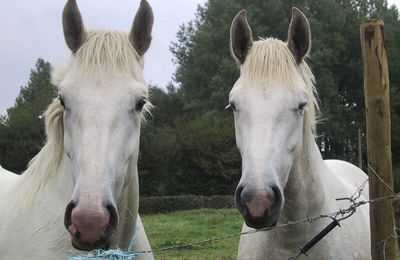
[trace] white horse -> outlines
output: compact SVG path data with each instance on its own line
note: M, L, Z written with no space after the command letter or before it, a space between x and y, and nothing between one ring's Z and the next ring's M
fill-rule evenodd
M148 87L142 75L142 57L150 45L153 20L152 9L146 1L142 0L129 34L115 31L85 30L80 13L75 0L68 0L63 12L63 24L66 43L72 52L71 60L61 68L57 69L53 76L54 83L59 86L59 97L50 105L45 114L47 142L30 164L27 170L20 176L0 169L0 259L64 259L85 254L82 250L88 251L99 248L119 248L127 250L132 237L136 233L136 243L132 251L150 250L150 246L138 213L138 201L139 195L137 165L141 122L148 98ZM152 254L142 254L139 259L153 259Z
M309 24L306 17L298 9L293 8L287 43L273 38L263 39L253 42L251 29L246 19L245 11L238 12L231 25L231 50L233 56L241 68L240 76L229 94L229 105L234 111L236 142L242 158L242 176L236 191L235 202L245 221L243 231L271 226L312 216L333 212L349 206L351 202L335 201L336 198L350 197L367 178L366 174L356 167L344 161L332 160L324 161L315 142L315 114L317 110L313 75L303 58L309 53L311 40ZM304 246L309 241L330 223L330 218L315 222L241 236L237 259L286 259L298 255L300 246ZM351 217L341 222L341 228L336 228L313 248L308 253L310 259L370 259L369 207L364 205ZM362 199L368 198L368 190L364 189Z

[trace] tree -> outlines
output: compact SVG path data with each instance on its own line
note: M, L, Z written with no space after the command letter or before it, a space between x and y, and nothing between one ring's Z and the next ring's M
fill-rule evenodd
M54 97L56 96L57 90L55 86L51 84L51 64L39 58L34 68L31 72L27 86L21 88L19 96L16 99L14 106L7 110L7 117L4 117L0 126L0 160L3 167L20 174L26 167L29 160L35 156L41 148L45 140L44 122L41 116Z
M233 133L233 126L231 122L231 118L227 119L216 111L210 111L192 120L183 110L181 96L170 88L169 94L165 93L160 89L151 87L151 100L155 107L151 112L153 116L148 116L142 127L139 166L139 171L141 191L141 195L162 195L193 194L204 195L232 193L238 180L240 166L239 155L234 145L235 141L232 134L227 140L228 133Z

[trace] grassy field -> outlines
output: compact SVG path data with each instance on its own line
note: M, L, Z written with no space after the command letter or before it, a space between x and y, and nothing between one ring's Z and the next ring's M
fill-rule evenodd
M153 249L160 248L187 243L200 240L223 236L241 232L242 219L239 213L236 209L223 209L217 210L203 209L201 210L194 210L145 216L142 217L146 231ZM177 250L170 250L163 252L155 253L155 259L236 259L236 253L238 246L239 236L226 240L203 244Z
M216 210L210 209L183 211L171 213L143 216L141 216L153 250L154 249L189 243L195 241L223 236L238 233L241 231L243 220L237 209L220 209ZM208 259L236 259L239 238L238 236L226 240L203 244L184 248L176 250L169 250L155 254L156 260L183 259L201 259L199 260ZM399 252L397 252L397 260L400 260Z

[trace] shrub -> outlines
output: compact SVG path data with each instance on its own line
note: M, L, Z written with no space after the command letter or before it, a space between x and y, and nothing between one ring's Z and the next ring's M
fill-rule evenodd
M206 196L186 195L181 195L179 196L173 196L151 197L141 197L140 199L139 210L140 214L146 215L151 214L164 213L177 211L197 209L206 208L218 209L223 208L230 208L234 207L233 196L225 195Z

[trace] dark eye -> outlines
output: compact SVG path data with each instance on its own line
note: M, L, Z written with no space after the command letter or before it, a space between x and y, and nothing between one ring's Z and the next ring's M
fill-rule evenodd
M136 105L135 108L136 111L142 111L142 110L144 106L147 102L147 100L148 99L144 98L140 100L139 100Z
M305 108L307 104L307 102L303 102L299 104L297 110L299 111L303 111Z
M225 108L225 110L231 109L232 111L236 111L236 108L234 104L230 102Z
M65 108L65 103L63 97L59 96L59 100L62 107Z

